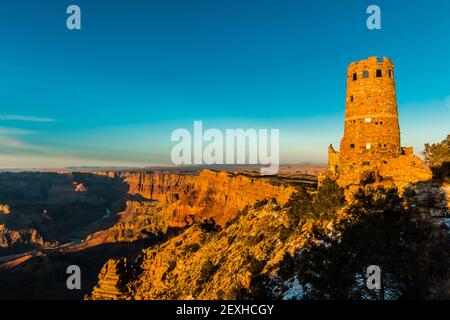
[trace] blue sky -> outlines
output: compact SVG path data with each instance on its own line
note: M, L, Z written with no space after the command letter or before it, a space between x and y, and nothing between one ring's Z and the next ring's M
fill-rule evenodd
M146 165L170 163L171 133L176 128L192 129L194 120L202 120L205 128L279 128L282 163L325 162L327 144L338 145L343 132L346 68L349 63L372 56L388 56L396 65L396 82L403 145L411 145L420 153L424 143L441 141L449 132L450 116L450 0L437 0L430 2L414 0L379 1L345 0L280 0L200 0L120 1L2 0L0 11L0 168L23 167L50 167L74 165ZM66 7L71 4L79 4L82 14L82 31L69 31L66 27ZM380 5L382 15L382 29L371 31L366 28L366 8L371 4Z

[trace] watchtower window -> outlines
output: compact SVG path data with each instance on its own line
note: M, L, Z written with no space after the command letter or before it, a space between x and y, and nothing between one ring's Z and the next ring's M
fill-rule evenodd
M392 70L389 70L389 78L392 78Z
M371 149L371 143L366 143L366 148L367 150Z
M355 73L353 73L353 81L356 81L357 79L357 74Z
M355 148L355 145L354 144L350 144L350 148L353 148L351 149Z
M350 96L350 101L353 102L354 101L354 97L352 96Z
M368 78L369 76L369 72L366 70L362 72L364 73L362 74L363 78Z
M382 77L382 70L381 69L377 69L376 72L376 77Z

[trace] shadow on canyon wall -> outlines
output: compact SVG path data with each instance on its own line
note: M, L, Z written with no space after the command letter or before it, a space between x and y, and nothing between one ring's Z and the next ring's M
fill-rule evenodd
M78 242L89 234L112 226L117 220L117 213L124 209L129 186L120 177L114 178L86 173L59 174L55 173L4 173L0 174L0 204L8 206L8 214L0 214L0 225L4 226L4 237L3 242L7 243L0 251L0 255L20 253L27 249L33 249L37 247L49 247L63 244L71 241ZM28 234L30 230L35 230L34 239ZM5 230L10 231L9 236ZM20 239L21 234L24 239Z
M91 292L98 279L99 272L108 259L118 256L132 259L140 253L141 249L162 241L179 232L178 228L169 228L166 233L146 234L146 238L130 242L119 242L95 243L91 245L76 247L79 243L89 235L108 229L116 224L119 219L118 213L125 210L127 201L154 202L138 194L129 195L130 187L119 174L112 177L87 173L71 173L67 174L26 172L27 173L0 173L0 204L8 206L8 213L0 215L0 243L0 299L82 299L85 294ZM82 283L81 290L68 290L66 282L69 275L65 272L70 265L80 266Z
M310 256L302 256L301 260L291 261L288 256L283 266L288 278L295 276L307 282L315 284L315 291L310 298L334 298L353 299L364 298L368 292L362 291L355 297L355 273L359 275L367 264L378 264L388 272L386 283L386 298L401 295L406 298L411 297L427 297L429 288L435 288L435 284L443 279L448 279L448 256L444 247L448 248L448 228L442 232L435 230L443 229L441 221L437 227L436 222L446 218L448 213L445 193L437 181L426 181L415 185L407 191L401 200L396 193L384 190L373 193L360 193L358 205L349 208L352 223L339 225L344 236L343 240L325 241L330 230L323 230L324 243L328 246L314 244L305 248ZM166 233L148 234L146 239L129 242L100 243L92 247L83 247L74 251L47 249L40 250L42 254L26 257L20 263L0 266L0 299L80 299L87 293L91 292L98 279L99 272L108 259L116 257L125 257L132 261L139 255L142 249L164 241L180 233L185 228L169 228ZM94 198L106 208L110 208L112 214L104 220L100 213L87 222L77 226L78 235L106 229L118 221L116 213L122 211L127 201L150 202L154 201L138 194L128 195L129 186L120 178L94 177L87 174L70 175L70 183L55 184L59 186L74 185L72 179L85 187L85 202L91 202ZM322 219L329 220L331 207L336 206L335 188L331 188L330 194L319 197L321 205L306 206L313 208L318 225ZM66 286L67 275L66 270L68 265L79 265L82 271L82 290L68 290ZM304 217L305 206L302 201L292 213L296 219ZM59 202L59 197L47 191L44 204ZM328 260L330 269L319 268L324 259ZM320 275L321 279L312 279L303 272ZM15 207L13 197L9 198L3 197L12 204L12 213ZM429 220L424 224L418 224L420 217ZM65 199L71 199L73 192L69 191ZM431 282L427 282L431 276L436 279ZM407 279L417 279L416 284ZM3 191L2 180L0 176L0 185ZM237 224L240 228L239 221L233 220ZM408 209L403 207L406 201ZM256 225L251 221L252 229ZM49 176L51 181L55 176ZM29 202L26 196L24 202Z
M316 241L311 241L302 248L302 253L294 256L287 254L282 261L281 281L296 279L306 289L302 294L302 299L325 300L444 299L450 298L450 230L447 192L441 181L435 179L414 184L406 188L400 197L395 188L374 187L362 188L356 191L354 201L345 208L345 221L335 222L332 229L340 237L330 236L330 229L316 231ZM367 268L375 265L381 268L381 289L371 290L366 286ZM269 291L271 279L267 278L257 284L261 298L274 298Z

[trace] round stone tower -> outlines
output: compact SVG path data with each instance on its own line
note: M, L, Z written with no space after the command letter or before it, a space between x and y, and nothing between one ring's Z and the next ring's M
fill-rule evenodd
M387 57L380 60L375 56L368 59L352 63L348 66L346 103L344 132L339 151L335 150L331 144L328 149L328 170L320 176L319 185L325 176L335 179L340 186L346 188L346 196L349 196L362 185L379 184L404 188L412 183L430 180L432 176L430 169L426 167L422 160L414 155L412 147L401 147L393 63Z
M383 160L398 157L402 152L400 144L400 131L399 127L393 63L388 58L384 58L380 61L377 57L371 57L367 59L352 63L348 66L344 135L341 141L339 159L339 169L345 173L349 173L376 166Z

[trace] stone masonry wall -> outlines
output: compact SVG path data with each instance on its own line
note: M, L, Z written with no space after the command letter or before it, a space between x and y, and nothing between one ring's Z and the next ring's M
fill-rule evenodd
M387 58L380 60L376 57L369 57L368 59L351 63L348 68L344 133L340 146L340 152L335 151L331 145L328 150L329 161L328 166L328 173L337 176L338 183L343 187L356 186L362 183L377 183L390 181L394 184L399 183L403 185L431 178L431 172L420 159L414 156L412 148L408 147L401 148L393 62Z

